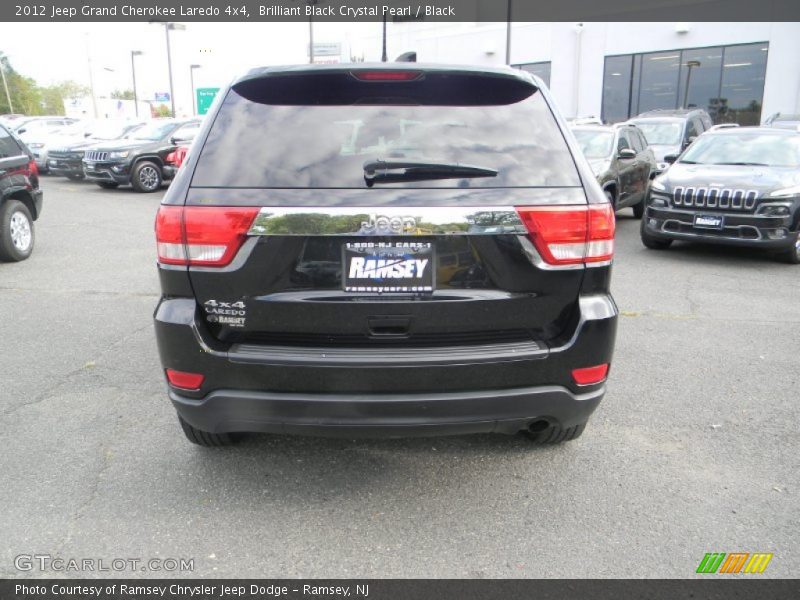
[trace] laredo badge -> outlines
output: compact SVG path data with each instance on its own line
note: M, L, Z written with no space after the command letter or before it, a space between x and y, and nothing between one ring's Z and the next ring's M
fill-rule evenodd
M246 307L244 301L227 302L212 299L207 301L203 305L207 315L207 321L211 323L216 323L233 327L245 327Z

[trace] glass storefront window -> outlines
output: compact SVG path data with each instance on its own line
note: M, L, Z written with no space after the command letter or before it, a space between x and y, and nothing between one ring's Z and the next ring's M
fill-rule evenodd
M662 108L675 108L678 94L678 81L680 62L680 51L643 54L641 60L641 79L638 91L638 108L639 112Z
M718 47L693 50L686 50L682 52L678 106L686 108L701 108L706 110L714 120L718 100L720 71L722 61L723 49Z
M768 45L764 43L733 46L725 48L720 96L720 113L719 122L736 122L742 125L758 125L760 121L768 49Z
M707 111L715 123L735 122L744 125L756 125L760 123L768 48L768 42L718 47L697 48L639 54L632 54L606 57L603 87L603 119L608 122L618 122L646 111L656 109L701 108Z
M605 59L603 91L603 109L602 118L604 122L617 122L627 119L628 115L627 109L630 100L632 65L632 56L611 56Z

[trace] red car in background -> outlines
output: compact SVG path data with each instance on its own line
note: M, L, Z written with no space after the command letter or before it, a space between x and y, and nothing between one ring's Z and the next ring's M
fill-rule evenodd
M188 150L188 146L180 146L174 151L168 154L165 159L165 164L162 171L169 176L168 177L172 178L185 160Z

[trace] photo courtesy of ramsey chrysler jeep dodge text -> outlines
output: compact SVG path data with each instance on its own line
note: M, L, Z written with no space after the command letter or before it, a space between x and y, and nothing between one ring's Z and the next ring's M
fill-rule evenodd
M520 70L387 63L260 68L249 72L222 91L163 201L155 222L162 296L154 314L157 340L170 396L188 440L206 446L226 445L242 432L391 437L489 432L524 433L535 442L560 442L578 438L604 395L614 344L618 312L609 292L614 239L614 211L540 80Z

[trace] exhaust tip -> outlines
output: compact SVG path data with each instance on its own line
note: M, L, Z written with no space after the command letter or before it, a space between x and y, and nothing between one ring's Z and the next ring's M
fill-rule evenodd
M528 429L532 433L540 433L551 427L550 423L545 420L538 420L529 424Z

